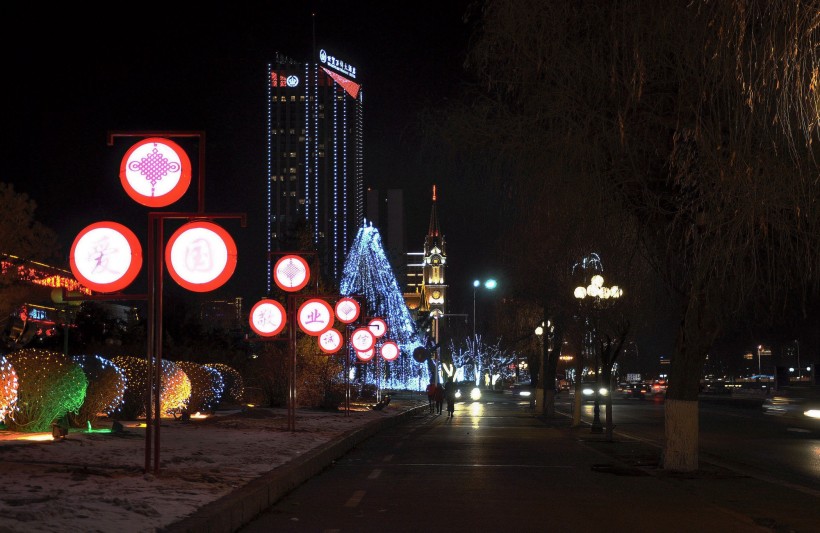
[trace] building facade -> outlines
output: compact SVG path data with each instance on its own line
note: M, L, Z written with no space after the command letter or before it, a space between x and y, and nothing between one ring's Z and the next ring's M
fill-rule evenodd
M267 288L269 294L272 288L272 269L277 259L276 252L303 251L311 241L318 253L323 275L338 283L349 247L364 219L363 132L363 95L356 68L322 49L314 61L303 63L279 54L268 66L268 99Z

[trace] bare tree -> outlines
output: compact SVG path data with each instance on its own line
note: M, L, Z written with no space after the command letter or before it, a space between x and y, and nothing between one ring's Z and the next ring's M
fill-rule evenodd
M763 314L800 312L820 284L820 211L816 137L820 131L820 3L755 0L679 0L616 2L523 0L519 2L487 1L466 66L478 77L481 90L463 108L452 110L451 137L475 141L477 146L490 147L497 161L518 161L517 173L503 173L502 185L518 207L531 205L528 199L541 198L579 225L565 237L568 246L556 249L554 238L528 240L532 255L545 259L539 268L547 272L561 272L570 254L597 240L597 245L631 242L655 268L679 302L680 321L666 402L664 468L688 472L698 468L698 392L701 371L707 352L736 311L747 308ZM530 213L531 226L545 232L551 211L542 208ZM545 300L564 289L543 290ZM603 229L594 239L587 231L591 228Z

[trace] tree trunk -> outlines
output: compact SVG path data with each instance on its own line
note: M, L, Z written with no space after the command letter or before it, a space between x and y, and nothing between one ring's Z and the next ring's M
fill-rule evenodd
M612 410L612 396L613 392L612 381L612 372L611 363L606 363L602 370L602 385L606 386L609 393L604 400L605 404L605 415L606 419L605 428L606 441L612 441L614 428Z
M699 430L698 407L698 397L703 366L708 350L712 346L717 335L718 327L715 315L709 308L708 289L700 291L692 291L686 304L686 308L676 342L675 351L672 358L665 404L665 441L663 457L663 469L684 472L696 471L699 467L698 462Z
M698 401L675 400L667 398L665 402L665 446L663 454L663 469L685 472L698 470L699 432Z

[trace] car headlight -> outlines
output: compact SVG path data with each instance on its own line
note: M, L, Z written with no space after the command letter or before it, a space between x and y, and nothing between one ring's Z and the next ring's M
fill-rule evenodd
M599 390L599 394L603 396L609 395L608 394L609 391L606 388L602 388Z
M584 388L582 391L582 393L586 396L590 396L594 395L594 389L590 388Z
M803 414L809 418L820 419L820 409L812 409L805 411Z
M470 396L472 400L476 401L480 399L481 397L481 390L477 387L476 387L471 390Z
M519 392L519 395L523 397L529 397L531 394L531 392L527 390L523 390Z

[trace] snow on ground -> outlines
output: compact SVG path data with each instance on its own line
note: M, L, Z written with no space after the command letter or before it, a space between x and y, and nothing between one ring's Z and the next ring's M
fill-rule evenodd
M23 434L0 430L0 532L147 532L169 525L259 476L310 450L379 418L397 414L408 404L396 400L381 411L367 409L333 412L296 409L293 431L288 431L287 409L257 408L220 412L211 417L184 422L172 419L164 420L160 427L159 474L145 473L146 442L144 422L122 422L125 431L118 433L99 433L72 429L65 439L54 440L50 434ZM19 440L33 435L43 440Z

